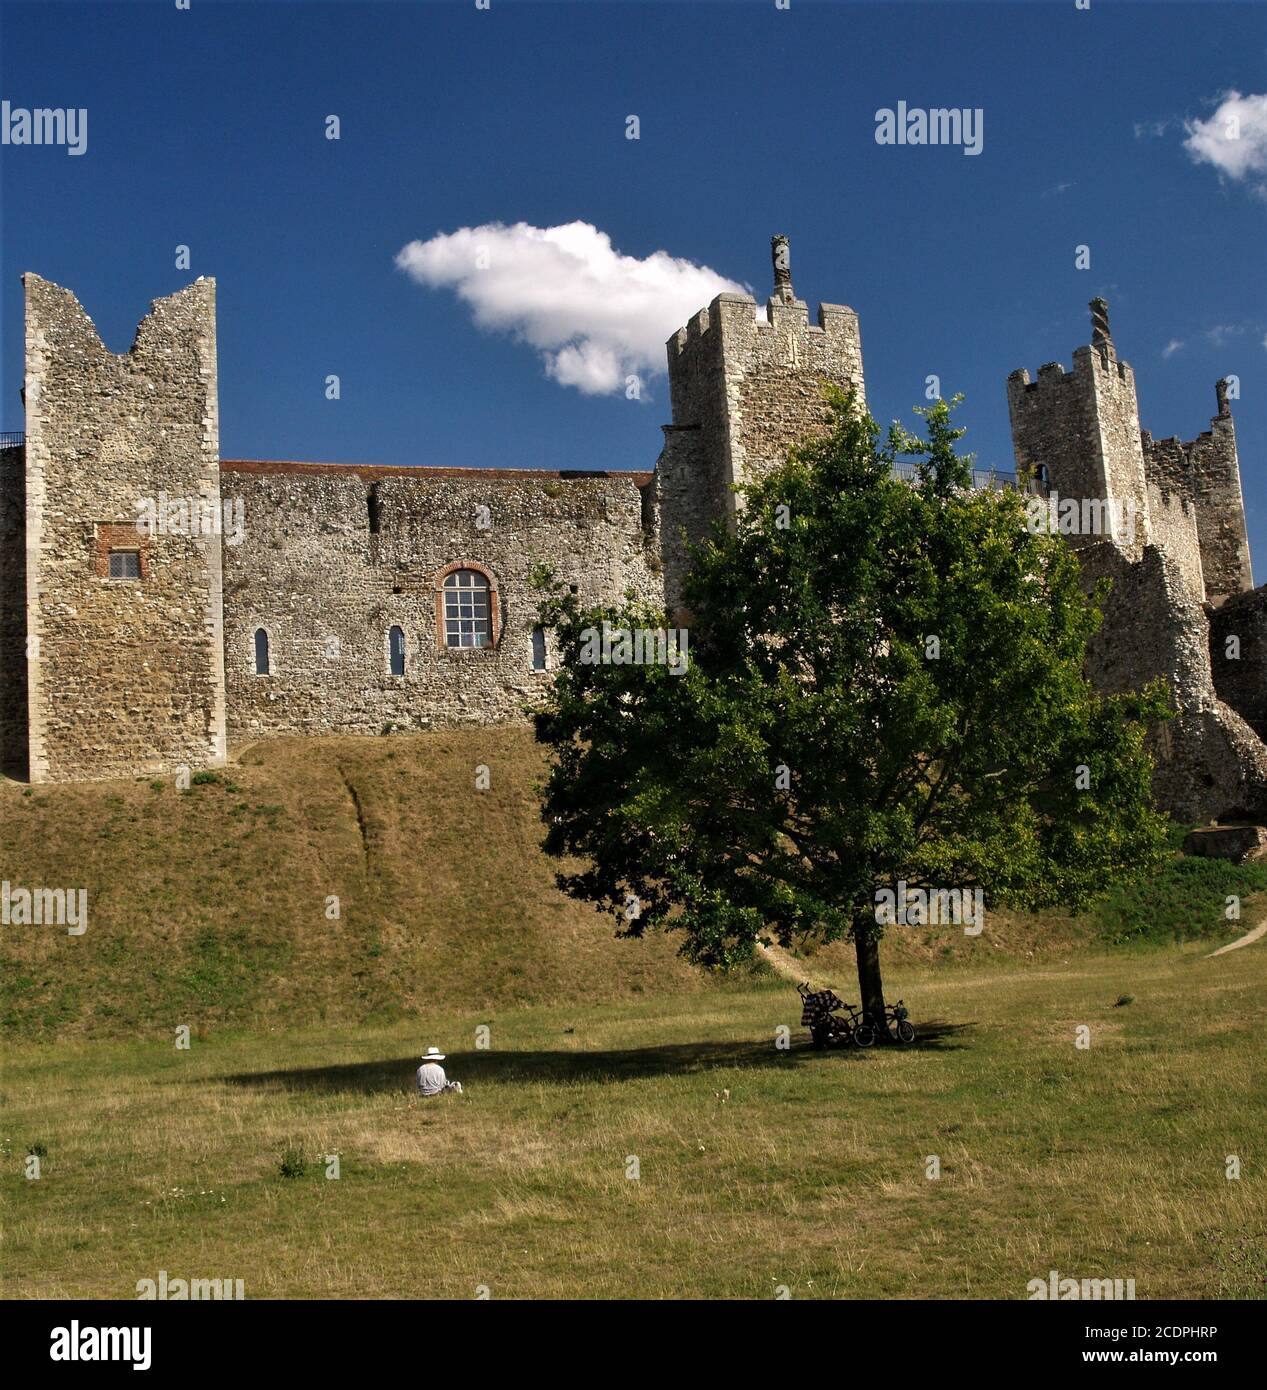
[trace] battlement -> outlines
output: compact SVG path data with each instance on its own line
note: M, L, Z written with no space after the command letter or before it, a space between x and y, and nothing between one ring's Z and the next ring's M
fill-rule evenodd
M1108 348L1085 346L1073 351L1073 370L1068 372L1060 361L1048 362L1039 367L1036 381L1026 368L1014 370L1007 378L1009 396L1014 392L1036 393L1046 388L1092 388L1098 377L1112 375L1123 385L1133 387L1134 375L1130 365L1118 357L1110 344Z
M732 334L744 335L745 330L754 335L773 334L780 330L799 330L811 334L856 338L858 319L855 311L847 306L822 302L819 306L816 324L809 322L808 304L801 300L784 303L772 300L767 303L765 318L761 316L754 296L728 292L716 296L707 308L701 309L668 339L666 345L670 363L699 344L706 344L705 350L716 350Z
M1063 497L1103 501L1124 507L1137 519L1123 552L1137 560L1149 538L1148 497L1140 434L1134 376L1129 364L1119 359L1111 337L1106 301L1091 300L1092 343L1074 349L1070 372L1058 360L1042 364L1034 381L1026 368L1013 371L1007 379L1007 394L1018 470L1031 474ZM1075 545L1095 543L1097 536L1072 536Z

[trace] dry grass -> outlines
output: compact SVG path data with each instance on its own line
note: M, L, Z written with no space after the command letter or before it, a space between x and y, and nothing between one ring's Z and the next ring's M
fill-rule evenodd
M292 739L254 746L219 780L178 792L168 779L33 788L0 782L0 876L17 885L86 888L90 929L78 939L45 927L7 930L2 945L3 1002L0 1023L11 1036L167 1036L180 1021L197 1028L389 1021L444 1006L529 1004L567 998L622 999L645 993L703 992L718 987L676 957L676 940L618 941L612 920L561 895L539 846L542 831L534 788L543 759L526 728L505 728L379 738ZM490 769L489 790L474 789L478 764ZM339 897L339 919L327 918L328 896Z
M482 1283L497 1297L764 1297L786 1284L795 1297L1024 1297L1026 1282L1055 1268L1068 1275L1135 1278L1139 1297L1264 1296L1267 1216L1263 1145L1266 951L1255 947L1210 962L1193 947L1132 956L1087 955L1067 966L941 972L910 966L894 974L928 1040L914 1049L819 1055L803 1046L796 996L785 983L574 1008L436 1010L426 1025L210 1037L179 1053L170 1043L69 1042L11 1047L6 1069L3 1182L9 1213L5 1267L11 1297L132 1296L137 1279L169 1275L244 1278L248 1297L470 1297ZM423 1103L408 1091L416 1054L431 1040L446 1046L467 1095ZM314 1164L302 1179L279 1174L281 1151L296 1142ZM21 1153L37 1141L48 1150L39 1182L21 1178ZM336 1151L341 1177L327 1181L315 1159ZM478 1024L492 1027L492 1050L473 1049ZM772 1042L785 1022L797 1045L783 1053ZM1091 1048L1075 1049L1075 1024L1091 1028ZM1225 1177L1226 1155L1241 1157L1241 1180ZM941 1179L925 1177L927 1156L940 1157Z

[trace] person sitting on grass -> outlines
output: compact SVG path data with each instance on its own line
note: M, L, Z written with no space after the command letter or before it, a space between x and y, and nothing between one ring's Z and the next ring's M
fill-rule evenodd
M430 1097L446 1092L462 1093L461 1083L448 1081L443 1067L438 1064L445 1060L445 1055L432 1045L421 1059L422 1063L415 1074L418 1090L423 1097Z

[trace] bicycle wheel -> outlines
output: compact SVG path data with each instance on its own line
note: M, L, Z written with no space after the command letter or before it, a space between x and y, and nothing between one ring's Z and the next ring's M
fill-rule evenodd
M861 1023L853 1029L853 1042L859 1047L865 1048L873 1045L876 1039L876 1034L873 1026L867 1023Z
M895 1030L898 1042L905 1044L914 1043L916 1036L916 1031L914 1027L909 1021L904 1019L896 1021Z

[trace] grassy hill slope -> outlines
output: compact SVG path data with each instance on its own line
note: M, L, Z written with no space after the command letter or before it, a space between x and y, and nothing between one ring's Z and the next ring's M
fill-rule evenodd
M51 926L7 926L0 937L0 1023L9 1034L89 1033L166 1034L183 1022L198 1032L213 1026L389 1020L439 1008L508 1006L569 999L609 1000L720 987L676 957L676 942L660 937L640 943L614 939L612 921L556 891L553 866L539 851L541 831L534 789L543 758L525 729L494 729L383 738L293 739L257 745L224 773L179 792L170 779L31 788L0 783L0 876L16 886L86 888L89 929L79 938ZM474 789L478 764L489 768L489 790ZM327 916L330 897L339 898L337 920Z
M554 888L555 865L543 857L536 791L545 758L526 728L499 728L366 738L287 739L248 747L233 766L178 792L172 778L30 788L0 780L0 877L15 886L88 890L88 930L76 938L53 926L0 926L0 1027L11 1036L103 1034L167 1038L179 1023L198 1033L230 1026L267 1027L425 1019L430 1011L597 1002L725 989L751 982L706 977L676 957L677 938L652 935L642 942L615 940L612 920L566 898ZM1177 858L1148 884L1117 892L1098 915L1022 917L990 910L983 935L968 939L957 926L893 931L882 947L888 964L978 967L991 961L1057 961L1088 945L1242 931L1222 918L1224 894L1267 888L1267 869ZM806 976L854 995L852 947L838 944L799 961ZM475 790L479 766L489 768L489 790Z

